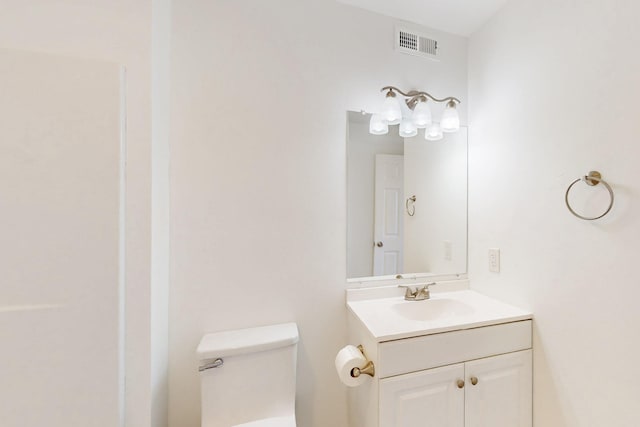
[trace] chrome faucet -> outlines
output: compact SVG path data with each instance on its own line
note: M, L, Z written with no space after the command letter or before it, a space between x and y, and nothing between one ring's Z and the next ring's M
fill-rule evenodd
M398 287L406 289L404 299L407 301L420 301L430 299L430 293L429 286L437 284L435 282L427 284L420 285L416 285L415 290L412 285L399 285Z

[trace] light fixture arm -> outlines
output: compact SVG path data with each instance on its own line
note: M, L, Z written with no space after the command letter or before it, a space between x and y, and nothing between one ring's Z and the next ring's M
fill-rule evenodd
M449 103L454 102L459 105L461 102L460 100L454 97L450 97L439 99L426 92L420 91L411 91L406 93L396 87L392 86L386 86L381 89L381 92L396 92L400 94L409 99L406 100L407 106L411 109L413 109L417 103L422 100L430 99L435 102L442 103L446 102Z
M371 116L369 127L369 132L374 135L383 135L388 133L390 125L399 125L398 132L400 137L409 138L417 135L419 129L424 129L425 140L436 141L443 139L443 133L456 133L460 127L460 118L456 106L462 102L456 97L437 98L427 92L414 90L405 92L394 86L385 86L380 90L386 95L381 111ZM446 103L446 107L443 112L439 122L433 122L429 99L436 103ZM403 99L410 111L403 112L399 97Z

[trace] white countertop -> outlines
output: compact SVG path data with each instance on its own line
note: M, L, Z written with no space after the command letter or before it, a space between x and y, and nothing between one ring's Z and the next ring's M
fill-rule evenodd
M403 297L395 297L348 301L347 305L349 309L369 332L377 342L381 342L492 325L531 319L532 313L475 292L470 290L452 292L432 293L430 300L418 301L405 301Z

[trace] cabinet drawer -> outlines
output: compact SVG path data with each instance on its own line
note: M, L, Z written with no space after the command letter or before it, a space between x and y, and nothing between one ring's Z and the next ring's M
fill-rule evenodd
M531 348L531 320L523 321L430 335L381 343L379 347L378 362L376 367L377 375L381 378L477 359Z

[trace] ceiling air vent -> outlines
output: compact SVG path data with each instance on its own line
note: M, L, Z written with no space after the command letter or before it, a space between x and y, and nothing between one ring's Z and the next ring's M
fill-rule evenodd
M396 50L413 55L425 57L432 59L438 59L438 42L428 36L406 28L400 27L396 27Z

